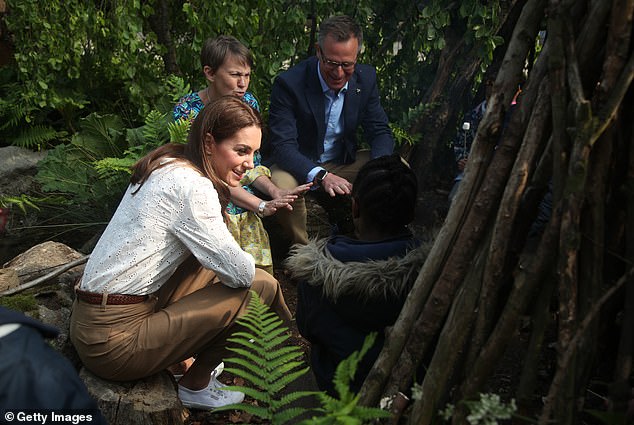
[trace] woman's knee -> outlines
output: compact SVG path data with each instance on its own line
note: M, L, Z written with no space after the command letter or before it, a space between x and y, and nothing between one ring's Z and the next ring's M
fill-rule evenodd
M272 275L261 269L256 268L256 272L251 286L251 290L255 291L260 297L265 304L270 305L274 301L277 294L281 291L279 283Z
M272 310L276 312L281 318L286 320L290 319L291 315L285 302L279 282L270 274L260 269L256 269L256 273L252 284L251 289L257 293L264 304L270 306Z

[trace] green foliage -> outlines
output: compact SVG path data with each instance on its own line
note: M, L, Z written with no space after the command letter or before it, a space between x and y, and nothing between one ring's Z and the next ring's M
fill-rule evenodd
M302 421L300 425L334 425L338 424L353 425L360 425L371 421L378 418L385 418L390 417L390 413L382 409L360 406L358 404L359 396L350 391L349 385L356 373L358 364L366 353L373 345L376 339L376 332L367 336L362 347L362 348L340 363L337 367L333 382L339 398L332 397L323 392L317 394L322 406L318 411L321 416Z
M50 150L46 158L40 162L36 178L44 191L65 195L69 218L73 216L84 218L88 216L106 221L110 218L129 181L131 166L148 152L170 141L184 142L190 126L188 122L173 123L170 113L151 110L147 115L143 125L133 128L126 128L120 116L112 114L101 115L93 113L80 120L79 129L73 136L69 144L57 146ZM162 96L170 101L163 104L172 108L172 100L183 96L182 90L188 89L180 77L169 78Z
M419 112L425 113L424 95L435 78L441 52L450 34L461 34L461 39L480 50L485 65L496 46L503 42L492 32L499 22L501 1L465 0L448 4L440 0L415 3L406 0L342 2L327 0L288 2L284 0L248 0L238 3L225 0L170 2L158 13L158 2L142 2L83 2L79 0L7 0L8 12L4 18L13 41L14 62L0 68L0 141L36 149L47 149L59 145L64 146L52 150L38 176L47 190L69 195L69 212L97 209L97 217L108 219L127 182L128 166L151 149L168 141L185 142L189 123L171 123L169 111L180 96L206 85L199 61L201 47L206 38L224 34L234 35L254 51L255 61L249 90L257 96L266 119L272 82L279 73L313 54L318 23L333 14L349 14L359 22L364 32L364 46L358 62L373 64L377 69L382 100L398 143L416 143L420 136L405 133Z
M15 206L19 208L23 213L26 213L26 207L29 207L38 210L40 209L37 205L38 199L37 199L24 194L19 196L4 196L0 195L0 207L6 208L10 206Z
M461 402L468 408L469 412L466 420L472 425L497 425L499 420L509 419L514 416L515 412L517 411L517 407L514 398L507 404L501 401L499 395L495 394L488 394L480 393L480 399L476 401L466 400ZM453 416L454 410L454 406L450 404L440 412L441 417L448 421Z
M283 344L291 337L281 319L264 304L256 293L252 291L247 313L236 322L246 330L234 333L228 341L236 345L227 348L240 356L227 359L225 363L236 366L225 369L253 384L255 388L247 387L228 387L228 389L239 390L258 401L258 405L242 404L226 406L215 410L225 410L236 409L245 411L257 417L268 420L273 424L283 424L303 413L304 409L290 406L291 403L301 398L315 394L310 391L293 392L287 395L281 395L282 390L290 383L306 373L310 369L303 364L301 347Z
M191 121L187 120L179 120L177 121L168 123L168 130L171 143L186 143L189 133L191 125Z
M420 135L412 135L402 128L392 123L389 123L391 129L397 146L410 145L415 145L420 139Z
M285 344L290 337L281 319L264 304L256 293L252 291L247 312L236 322L246 330L234 332L228 340L236 345L227 348L239 356L226 359L225 363L236 366L224 369L252 383L255 388L240 386L227 386L228 390L240 391L256 400L258 405L244 404L232 404L216 409L218 411L237 409L268 421L272 424L284 424L307 412L306 408L289 406L297 400L309 396L317 396L323 405L315 411L320 416L302 421L300 425L312 425L341 424L360 425L372 419L389 417L389 413L380 409L358 406L359 397L350 391L349 386L356 372L359 362L374 343L377 334L372 334L367 337L361 349L339 364L333 381L340 399L334 398L322 392L306 391L298 391L282 395L283 389L308 371L302 359L303 353L299 347Z
M395 0L378 3L370 0L344 3L327 0L288 2L284 0L248 0L238 3L225 0L170 2L159 14L157 2L83 2L79 0L52 0L45 2L34 0L8 0L7 25L15 43L15 63L4 73L11 73L5 83L17 83L17 94L0 97L12 99L11 105L20 105L20 109L10 122L33 123L39 121L59 131L73 132L78 119L90 112L117 113L133 128L153 109L164 111L167 104L176 100L165 96L165 87L173 82L170 72L177 72L184 77L179 88L183 92L201 89L205 84L199 59L204 39L222 34L232 34L254 51L255 61L250 88L259 100L266 116L272 81L279 73L312 54L318 23L332 14L349 14L359 21L364 30L364 48L358 61L374 64L377 68L383 101L391 121L404 128L406 124L398 120L405 112L419 104L426 88L433 82L441 51L446 46L447 32L463 33L465 42L478 47L485 67L490 61L493 50L504 41L493 33L500 20L501 1L465 0L448 4L441 0L418 2ZM156 34L160 28L170 33L167 39ZM46 121L52 116L62 117L53 123ZM7 110L0 105L0 116ZM175 68L168 65L175 58Z
M44 120L53 115L62 118L54 123L61 130L72 131L83 110L89 107L102 112L118 112L134 121L145 115L161 96L165 74L161 54L164 48L150 29L150 18L153 12L151 3L132 2L85 2L78 0L53 0L45 2L34 0L7 0L8 14L4 18L13 40L15 62L11 65L20 94L9 96L13 104L20 104L25 122Z
M41 125L35 125L26 128L17 135L13 140L13 145L33 149L40 150L46 147L51 142L56 140L65 138L67 134L65 131L56 131L53 127Z

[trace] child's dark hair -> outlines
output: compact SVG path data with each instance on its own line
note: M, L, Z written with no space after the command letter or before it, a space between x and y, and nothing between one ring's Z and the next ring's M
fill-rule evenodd
M398 154L394 154L374 159L366 163L360 170L355 180L352 191L352 196L358 204L360 211L378 226L386 230L398 230L412 222L414 218L418 187L416 175L405 161Z

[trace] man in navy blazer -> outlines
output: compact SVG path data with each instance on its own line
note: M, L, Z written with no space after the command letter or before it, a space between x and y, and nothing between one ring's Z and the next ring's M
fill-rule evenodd
M348 197L358 170L370 159L393 153L394 143L386 113L381 106L374 67L356 63L362 44L362 29L348 16L334 16L322 22L316 47L317 55L301 62L277 77L272 88L269 116L270 141L272 150L270 160L273 181L278 187L289 190L301 184L313 182L312 192L321 191L328 195L324 198ZM275 214L281 226L293 243L307 243L305 199L301 198L294 202L292 211L280 210ZM360 150L357 135L358 126L363 130L363 137L370 150ZM328 202L325 209L331 208L334 202Z

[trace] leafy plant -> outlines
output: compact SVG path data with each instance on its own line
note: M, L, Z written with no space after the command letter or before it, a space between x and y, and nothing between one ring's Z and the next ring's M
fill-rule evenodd
M515 415L517 408L514 398L507 404L501 401L500 395L494 394L488 394L480 393L480 400L465 400L461 402L470 410L467 419L468 423L472 425L497 425L499 420L509 419ZM445 409L440 412L441 417L448 420L454 415L454 405L448 404Z
M246 330L236 332L227 340L238 346L227 348L240 356L226 359L224 363L237 365L225 369L253 384L255 388L240 386L228 386L227 389L241 391L256 400L259 405L243 404L235 404L222 407L215 411L238 409L268 421L272 424L283 424L309 411L304 408L290 406L294 401L309 396L315 396L320 400L322 407L312 410L319 415L302 421L300 425L312 425L341 424L360 425L372 419L389 417L389 413L381 409L358 406L358 395L351 392L349 385L355 375L359 362L374 343L377 334L368 335L360 351L354 353L338 365L333 382L339 398L331 397L324 392L306 391L296 391L282 396L282 390L309 370L303 363L301 349L296 346L283 345L290 337L281 319L264 304L256 293L252 291L247 313L236 322Z
M26 208L27 206L37 210L39 210L39 208L36 203L37 203L37 199L31 197L24 194L19 196L0 196L0 207L5 208L14 205L20 209L24 213L26 213Z
M389 125L391 129L397 146L412 146L416 144L420 139L420 135L412 135L402 128L395 124L391 123Z
M287 327L283 326L283 321L264 304L256 293L252 291L247 313L236 322L246 330L236 332L227 340L237 345L228 349L240 356L227 359L224 363L236 366L226 368L226 370L248 381L256 387L229 386L228 389L241 391L256 400L261 405L241 404L226 406L215 410L226 410L237 409L269 421L273 424L283 424L303 413L305 409L298 407L290 407L291 403L301 398L313 395L313 391L301 391L282 395L282 391L287 385L306 373L309 369L301 359L302 354L301 347L283 344L290 338Z
M65 195L69 213L79 217L91 216L103 220L109 219L128 183L132 165L151 150L170 141L185 142L189 131L190 122L173 122L170 113L151 110L146 116L144 124L135 128L126 128L123 120L120 116L112 114L90 114L79 122L79 131L74 134L69 144L56 146L39 165L36 178L44 191ZM165 90L165 98L173 99L181 96L183 89L187 88L180 77L170 77Z
M353 379L356 373L358 364L366 353L374 344L376 337L376 333L371 333L365 340L362 348L340 363L337 367L333 381L339 398L335 398L330 396L324 392L316 393L323 407L316 410L322 415L301 422L301 425L333 425L337 424L356 425L361 425L373 419L390 417L390 413L384 410L377 408L358 406L359 396L350 390L349 384Z
M170 141L174 143L186 143L189 133L191 125L191 121L182 119L174 122L170 122L168 125L168 130L170 137Z

